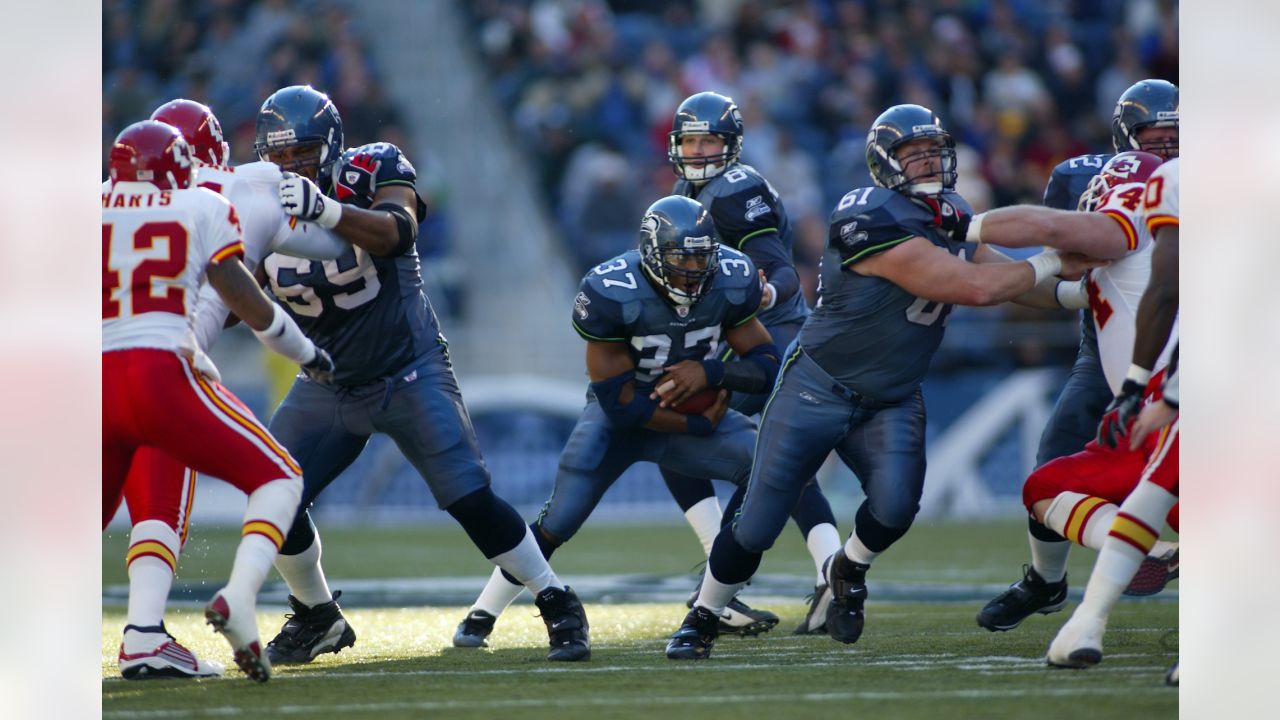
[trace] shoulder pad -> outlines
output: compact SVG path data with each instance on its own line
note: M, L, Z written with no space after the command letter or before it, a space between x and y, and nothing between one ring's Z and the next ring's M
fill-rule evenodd
M1088 180L1098 173L1113 154L1086 154L1070 158L1059 163L1052 172L1044 193L1043 204L1048 207L1067 210L1075 210L1080 196L1088 184Z
M845 195L832 213L828 239L830 245L838 249L845 264L855 262L888 249L915 236L923 236L933 218L931 213L902 194L882 188L870 187L857 189Z
M631 252L600 264L587 273L582 280L574 302L573 324L578 333L588 340L597 341L625 341L628 337L627 327L636 320L641 311L642 289L648 288L648 281L642 277L637 253Z

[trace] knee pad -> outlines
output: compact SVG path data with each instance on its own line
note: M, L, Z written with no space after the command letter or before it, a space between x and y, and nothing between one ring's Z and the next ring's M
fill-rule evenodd
M870 509L868 501L864 501L855 515L855 531L859 540L868 549L877 553L883 552L895 542L906 534L914 517L914 513L904 526L898 527L892 527L884 524L875 518Z
M487 557L493 557L514 547L522 540L525 530L525 523L511 506L496 496L488 486L462 497L445 509L463 528L477 548Z

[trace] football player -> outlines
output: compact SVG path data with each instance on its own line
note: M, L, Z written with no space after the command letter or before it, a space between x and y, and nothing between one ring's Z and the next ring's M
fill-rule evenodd
M277 163L286 171L279 185L279 200L286 213L332 231L351 244L336 260L317 262L273 253L263 263L272 291L307 335L331 348L341 368L332 387L299 377L274 415L269 426L304 468L304 488L298 513L275 565L289 586L292 614L266 650L273 663L308 663L318 655L352 646L357 636L343 616L321 568L321 541L307 510L324 488L355 460L375 431L388 435L424 479L440 507L458 521L482 554L532 590L550 636L550 660L578 661L589 657L586 616L575 594L554 574L518 513L495 494L450 364L446 342L422 285L415 240L426 206L415 191L416 169L397 147L383 141L343 151L342 122L330 98L309 86L290 86L274 92L262 105L257 119L255 148L261 158Z
M678 178L672 193L694 198L707 207L723 243L749 255L765 283L758 317L780 349L789 346L809 313L792 258L793 235L786 210L776 190L754 168L739 161L744 139L742 115L732 99L713 92L700 92L684 100L676 111L668 138L668 160ZM841 546L831 508L815 479L806 485L792 514L813 559L817 578L806 617L795 630L796 634L825 634L825 611L831 596L821 572L822 563ZM744 488L739 488L722 514L710 480L694 478L675 469L662 468L664 480L708 553L724 519L732 517L741 503ZM737 597L726 606L721 632L747 634L771 627L778 619L772 612L750 608ZM768 394L732 394L730 408L752 417L762 410ZM733 356L723 342L718 350L723 359ZM687 601L691 608L697 591Z
M197 473L154 447L140 447L135 454L124 493L132 525L126 563L130 583L127 619L117 665L125 679L166 678L193 678L223 674L217 663L201 659L169 635L162 619L176 568L174 564L187 538ZM234 168L226 167L230 152L217 117L206 105L187 99L175 99L155 109L150 118L177 127L191 149L198 185L224 195L236 209L243 230L244 264L251 271L272 251L322 259L336 258L347 245L326 230L290 219L281 208L276 194L281 172L272 163L256 162ZM212 385L220 382L219 372L204 353L216 341L230 312L213 286L206 284L200 289L194 323L197 367ZM102 188L109 192L110 180Z
M682 196L668 196L650 206L642 219L638 248L602 263L584 276L572 312L573 327L586 341L586 368L591 381L588 401L561 455L554 490L530 528L547 557L575 535L610 485L629 467L640 460L677 468L698 478L723 478L742 485L747 480L755 436L755 422L728 407L728 393L764 393L773 384L781 355L757 316L762 292L756 268L747 255L720 244L712 218L701 202ZM456 647L484 647L497 617L519 595L522 586L496 570L455 634ZM716 389L714 403L700 411L680 412L681 403L710 389ZM737 358L721 361L716 350L723 339Z
M1159 378L1152 380L1149 369L1139 373L1129 367L1136 329L1135 310L1150 278L1152 243L1141 213L1146 180L1162 161L1157 155L1129 150L1111 158L1080 199L1081 213L1026 206L997 209L973 218L968 239L1014 247L1043 244L1113 261L1062 294L1076 297L1089 307L1098 340L1100 362L1111 391L1118 394L1132 386L1159 394ZM1116 517L1117 506L1137 484L1152 447L1115 449L1092 440L1078 453L1052 460L1036 469L1023 484L1023 500L1032 519L1069 541L1100 549ZM1069 544L1031 542L1033 563L1010 589L990 601L978 614L979 625L995 632L1013 629L1033 613L1049 614L1066 605L1065 566ZM1172 342L1161 355L1154 369L1163 369L1172 353ZM1178 524L1176 510L1168 518L1175 530ZM1050 582L1042 573L1062 579Z
M1043 431L1036 459L1037 467L1082 450L1090 440L1113 395L1103 374L1093 318L1086 312L1081 317L1081 339L1077 356ZM1115 153L1133 150L1148 152L1167 160L1178 155L1178 88L1165 80L1147 79L1133 84L1119 97L1111 119L1112 143ZM977 615L978 625L993 631L999 626L1013 626L1034 612L1058 607L1066 592L1066 560L1070 545L1064 537L1028 516L1028 541L1032 549L1032 561L1015 594L1026 599L1021 609L995 615L985 610ZM1089 183L1115 154L1089 154L1071 158L1055 166L1045 191L1043 205L1062 210L1075 210ZM1176 575L1176 545L1160 542L1127 593L1145 595L1157 592Z
M103 499L103 527L116 512L137 448L151 446L198 470L223 478L250 495L229 584L216 593L206 609L206 619L232 646L236 664L255 681L267 681L272 665L262 654L255 618L256 596L284 537L301 492L300 468L234 395L202 375L193 364L197 346L191 329L199 287L204 278L269 348L301 364L314 383L331 382L334 367L327 354L304 336L294 322L264 295L240 260L243 250L239 218L234 207L213 192L191 186L195 171L191 150L178 130L166 124L148 120L128 126L115 140L109 160L111 187L103 196ZM147 657L170 657L202 674L214 669L167 636L142 652ZM158 543L133 548L132 552L166 555L169 548ZM120 660L125 667L134 658L123 649Z
M952 304L989 305L1014 299L1051 307L1059 273L1075 274L1097 263L1074 256L1045 252L1016 263L992 250L959 239L971 208L954 190L957 175L954 141L931 110L917 105L897 105L878 116L867 137L866 156L875 186L850 190L832 212L828 243L821 262L820 299L793 343L763 416L746 496L735 520L717 535L697 602L666 647L669 659L708 658L717 637L719 611L757 569L762 555L778 536L803 487L832 449L856 473L866 494L846 544L825 562L824 575L834 597L825 617L829 635L842 643L857 642L864 626L865 576L873 560L907 532L918 510L925 473L925 414L920 382L942 338Z
M1088 667L1102 660L1102 639L1110 612L1154 545L1161 525L1178 500L1179 400L1175 348L1174 360L1161 388L1161 396L1138 410L1139 403L1129 401L1134 391L1122 392L1116 409L1110 412L1099 431L1099 440L1112 447L1122 442L1131 452L1148 446L1151 432L1161 432L1136 487L1121 503L1090 575L1083 601L1052 641L1046 657L1050 665L1065 667ZM1175 328L1178 309L1179 163L1176 158L1161 165L1146 182L1143 198L1145 225L1155 244L1151 259L1151 278L1138 306L1130 376L1151 375ZM1178 685L1177 664L1166 677L1166 683ZM1127 438L1126 431L1135 413L1137 417Z

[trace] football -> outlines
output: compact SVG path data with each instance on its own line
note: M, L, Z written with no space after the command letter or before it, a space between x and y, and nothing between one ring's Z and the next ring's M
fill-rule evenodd
M683 402L670 408L672 410L687 415L700 414L715 403L719 389L713 388L709 388L690 397Z

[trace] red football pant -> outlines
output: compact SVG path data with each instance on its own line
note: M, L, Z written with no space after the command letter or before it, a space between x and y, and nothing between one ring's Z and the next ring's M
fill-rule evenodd
M103 529L118 508L130 469L140 448L153 447L195 471L220 477L248 494L272 480L300 477L301 471L294 460L232 393L199 375L190 361L171 351L144 349L104 352L103 357ZM143 500L143 504L171 503L173 499ZM169 487L170 497L181 494L181 488ZM143 518L134 514L135 522Z
M1064 491L1076 492L1104 499L1119 506L1141 480L1152 482L1173 494L1178 495L1178 423L1176 419L1171 425L1148 436L1137 451L1129 451L1126 437L1117 449L1110 449L1091 440L1080 453L1053 460L1034 471L1024 484L1022 500L1029 511L1039 500L1052 499ZM1178 531L1178 506L1174 505L1167 519L1173 530Z
M137 449L128 473L123 493L131 521L134 525L147 520L156 520L164 523L177 533L180 543L184 545L187 538L196 484L197 473L184 465L165 452L153 447L145 446Z

